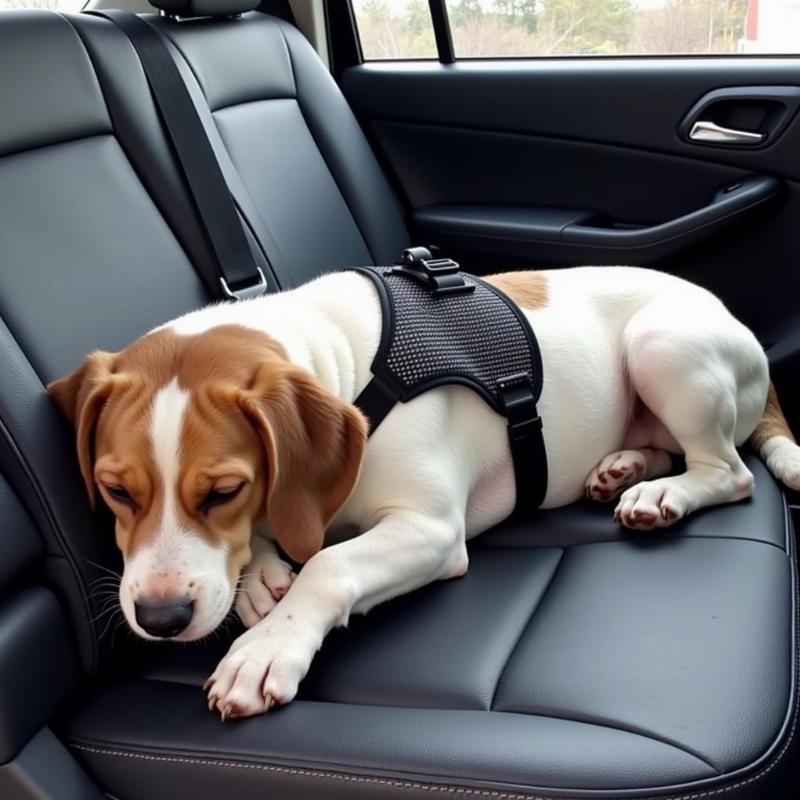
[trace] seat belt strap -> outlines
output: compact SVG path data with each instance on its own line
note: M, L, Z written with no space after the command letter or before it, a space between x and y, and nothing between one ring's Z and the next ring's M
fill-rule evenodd
M131 12L114 9L91 11L95 15L109 19L123 31L131 42L139 57L157 106L204 227L218 271L217 275L201 275L210 291L221 298L239 300L262 295L268 290L264 273L256 262L247 239L236 205L188 89L162 35L145 21Z

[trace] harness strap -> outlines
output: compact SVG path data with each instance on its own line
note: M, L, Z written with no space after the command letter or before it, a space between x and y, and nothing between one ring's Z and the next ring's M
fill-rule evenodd
M512 309L528 338L535 382L526 371L497 378L493 383L493 409L506 417L510 451L514 468L516 492L515 515L526 515L537 509L545 499L548 483L548 468L542 422L536 405L541 387L541 361L538 345L527 321L510 299L489 286ZM376 287L382 307L383 327L380 346L372 366L373 376L354 402L370 422L371 436L398 402L405 402L436 385L457 383L476 389L487 402L486 385L480 386L461 375L439 376L433 384L424 382L411 385L405 384L393 373L386 360L386 353L390 350L395 334L394 308L386 286L377 269L359 267L358 272L367 275ZM466 286L457 264L443 259L433 263L422 257L429 252L420 247L405 252L403 263L392 271L424 285L432 296L470 292L476 288L474 282Z
M510 450L514 468L516 492L515 515L525 516L539 508L545 498L548 482L548 467L542 421L538 413L530 381L525 374L512 376L498 383L505 409ZM403 389L393 384L384 376L375 375L353 402L370 421L370 436L375 431L396 404L402 401Z
M370 424L370 437L396 404L402 401L403 389L381 375L373 375L371 380L354 401L354 405L365 415Z
M536 400L528 375L513 375L497 382L505 408L510 449L515 473L516 495L515 514L526 515L537 509L544 501L548 483L548 467L542 422L536 406Z

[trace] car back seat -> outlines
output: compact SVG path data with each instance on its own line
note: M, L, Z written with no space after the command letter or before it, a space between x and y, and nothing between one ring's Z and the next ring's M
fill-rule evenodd
M109 794L125 798L400 797L448 794L458 797L773 797L786 780L794 756L797 677L794 538L782 494L759 462L751 460L758 487L751 502L704 512L661 534L623 534L606 508L579 505L500 526L473 543L469 573L386 605L330 636L295 702L264 717L223 725L204 705L200 687L226 646L225 641L192 647L117 644L111 660L91 603L93 563L116 565L108 516L89 512L74 460L71 433L44 394L42 382L68 370L92 347L118 348L145 330L208 299L192 267L210 254L157 119L137 57L121 32L108 20L41 13L0 15L0 318L2 467L45 542L46 580L65 602L86 681L84 693L58 725L57 732ZM208 121L257 251L278 246L287 284L348 263L389 262L408 241L397 206L352 115L320 63L292 27L257 12L237 18L181 22L151 18L175 43L208 103ZM203 13L228 15L247 0L203 0ZM8 630L0 613L0 642ZM25 666L41 653L19 657Z
M168 37L181 70L194 97L228 181L248 225L274 268L276 282L284 288L304 282L326 269L364 264L392 263L410 243L399 207L349 107L305 38L291 25L266 14L248 14L245 26L240 18L189 18L178 23L166 17L150 16L148 20ZM76 22L98 67L101 80L120 92L118 71L113 71L115 51L93 34L99 28L91 17L83 17ZM236 0L236 8L253 8L252 0Z

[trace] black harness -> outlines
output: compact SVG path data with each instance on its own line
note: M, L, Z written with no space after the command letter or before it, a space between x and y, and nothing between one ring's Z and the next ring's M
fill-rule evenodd
M413 248L404 252L402 262L397 266L359 268L355 270L371 279L377 290L381 302L383 321L381 340L371 368L373 378L354 402L369 420L372 434L397 402L406 402L429 389L446 384L461 384L475 391L498 413L507 418L510 448L515 471L516 493L515 514L538 509L546 493L548 479L547 460L540 418L536 406L542 390L542 362L537 340L524 314L504 293L476 277L460 271L458 264L450 259L434 259L426 248Z

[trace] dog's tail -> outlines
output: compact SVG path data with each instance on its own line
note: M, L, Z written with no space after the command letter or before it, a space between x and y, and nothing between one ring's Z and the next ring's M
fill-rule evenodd
M800 449L789 427L780 405L774 385L770 381L766 405L762 418L748 441L754 450L766 464L771 473L786 486L792 489L800 490Z

